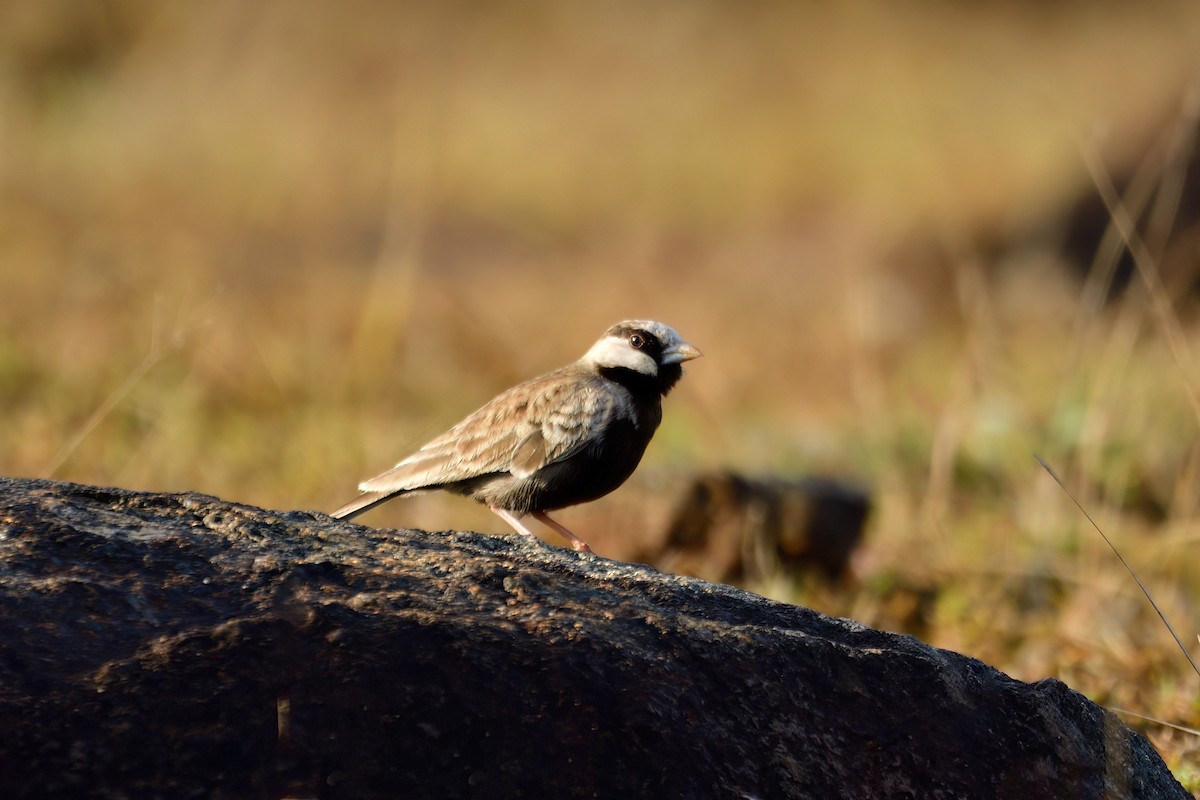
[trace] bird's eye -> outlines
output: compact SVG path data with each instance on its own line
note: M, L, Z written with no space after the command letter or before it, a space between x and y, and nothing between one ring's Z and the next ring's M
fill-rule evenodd
M639 350L645 346L646 342L643 336L639 334L632 334L629 339L630 346Z

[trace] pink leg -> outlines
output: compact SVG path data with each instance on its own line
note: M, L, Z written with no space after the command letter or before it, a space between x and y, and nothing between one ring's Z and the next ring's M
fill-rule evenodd
M515 530L519 533L532 537L536 539L536 535L531 531L520 521L521 517L513 514L507 510L489 505L490 510L499 516L511 526Z
M552 519L543 512L533 512L531 516L556 531L570 542L573 548L577 551L590 553L593 552L587 542L577 536L568 529Z

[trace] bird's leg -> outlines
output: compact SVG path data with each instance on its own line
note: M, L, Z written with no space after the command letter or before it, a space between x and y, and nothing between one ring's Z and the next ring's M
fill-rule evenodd
M494 506L488 506L491 511L499 516L513 528L517 532L537 539L537 536L521 522L521 515L516 515L502 508Z
M545 512L532 512L531 516L556 531L570 542L572 547L577 551L590 553L593 552L587 542L580 538L564 526L550 518Z

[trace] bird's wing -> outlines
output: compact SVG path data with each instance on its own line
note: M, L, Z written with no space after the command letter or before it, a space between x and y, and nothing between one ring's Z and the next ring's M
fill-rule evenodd
M359 484L360 491L392 493L442 485L489 474L508 472L522 478L549 464L566 459L602 433L610 419L631 413L629 399L603 381L567 368L528 381L506 391L388 471Z
M510 466L514 476L523 477L547 465L566 460L590 443L598 443L614 419L634 416L632 401L625 389L598 378L576 379L555 387L553 391L535 394L530 403L529 418L534 431L521 443Z

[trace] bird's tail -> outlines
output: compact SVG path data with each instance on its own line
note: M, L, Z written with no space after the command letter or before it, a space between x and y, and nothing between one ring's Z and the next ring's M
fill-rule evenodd
M394 497L399 492L374 491L376 492L365 492L358 497L330 513L330 517L341 519L351 519Z

